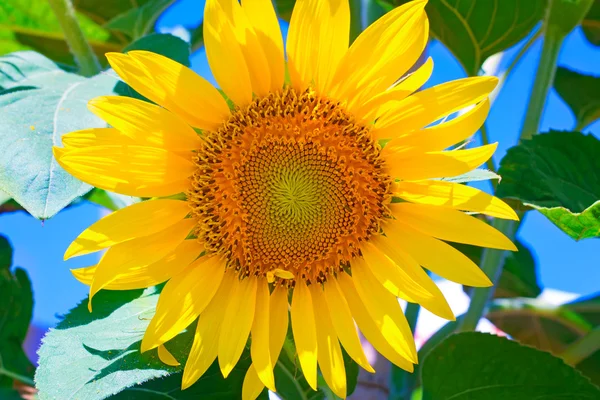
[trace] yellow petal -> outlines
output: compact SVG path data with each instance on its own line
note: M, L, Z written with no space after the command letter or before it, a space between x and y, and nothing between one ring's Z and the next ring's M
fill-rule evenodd
M141 347L142 353L168 341L190 325L207 306L215 294L223 278L225 266L223 261L216 257L203 256L179 274L170 279L162 290L157 306L156 312L149 325L142 341Z
M94 113L120 132L133 140L138 145L156 147L177 152L197 150L201 145L201 139L192 128L176 115L161 107L136 99L123 96L101 96L88 101L88 108ZM118 142L114 144L122 144Z
M271 358L269 341L270 335L269 331L270 319L270 294L267 281L263 279L257 279L256 302L254 319L251 330L252 337L251 346L251 356L254 367L261 381L272 391L276 391L274 382L273 367L274 364Z
M248 369L243 382L242 391L242 400L254 400L263 392L264 386L257 373L253 364Z
M332 97L347 101L349 109L354 112L354 107L362 105L372 98L390 87L415 64L425 47L428 37L428 23L424 8L426 1L414 1L401 6L386 14L370 26L357 38L341 61L333 82L333 88ZM314 40L319 40L317 35Z
M68 150L89 147L106 145L125 144L135 144L135 142L128 136L121 133L117 130L113 128L92 128L71 132L66 134L61 137L62 144Z
M289 322L288 289L278 285L274 290L270 297L270 324L269 328L270 336L270 352L273 363L276 363L278 359L287 334Z
M64 153L54 151L55 158L60 165L72 175L85 182L102 189L131 196L146 197L155 197L168 196L186 191L191 186L188 177L192 175L196 169L193 163L169 151L158 148L133 145L106 145L72 150Z
M441 317L450 320L456 320L454 315L441 291L422 269L417 262L398 247L400 243L393 243L386 237L380 236L373 239L373 245L365 244L361 250L371 271L380 283L393 294L410 302L421 304L424 308Z
M508 238L488 224L474 217L455 210L439 207L408 203L398 203L390 205L395 218L424 234L448 241L469 244L477 246L516 251L516 247Z
M134 238L146 236L159 232L180 221L190 212L189 205L183 201L167 199L159 199L137 203L114 212L94 223L80 234L71 244L65 253L65 259L94 252Z
M389 167L389 173L394 177L404 180L417 180L458 176L474 169L486 162L493 154L497 147L497 143L486 145L470 149L422 153L418 151L410 151L398 153L384 151L386 161Z
M305 377L309 385L313 390L317 390L317 349L316 326L311 295L306 283L302 280L297 280L293 294L291 311L292 329L300 364Z
M287 334L289 321L288 290L281 286L277 286L273 291L270 297L269 312L270 310L269 337L269 350L273 364L276 364ZM264 387L258 376L253 364L251 365L245 377L242 392L243 398L255 399L258 396Z
M197 240L192 239L184 241L165 257L149 265L139 265L134 268L118 269L113 280L103 285L101 289L112 290L129 290L147 288L164 282L179 273L184 269L200 255L204 248ZM82 268L71 271L76 278L84 284L91 285L97 266Z
M499 81L496 77L470 77L441 84L416 93L399 102L378 119L374 133L376 138L394 138L414 130L422 128L439 119L483 100L493 91Z
M257 278L253 277L249 277L234 283L230 297L228 306L225 313L221 333L219 339L218 358L221 371L225 379L236 365L242 353L247 341L252 325L255 313L257 285Z
M365 120L363 121L371 122L375 120L390 109L395 108L395 104L401 101L423 86L431 76L433 69L433 62L431 58L428 58L425 63L391 89L378 94L365 103L358 105L354 108L354 115L358 118Z
M438 275L446 279L465 285L476 287L487 287L493 285L489 279L473 261L453 247L445 243L430 236L421 233L398 221L392 221L383 226L385 234L393 242L397 244L421 265Z
M353 321L350 309L340 290L334 280L328 280L324 285L324 293L333 326L338 337L341 343L351 358L358 363L362 367L369 372L373 373L375 372L369 363L365 355Z
M518 216L511 207L501 200L478 189L458 183L448 182L436 180L437 181L405 182L399 182L394 184L393 189L394 195L411 202L415 203L446 207L466 211L474 212L505 219L518 220Z
M269 67L271 81L270 86L270 91L279 91L283 88L285 66L283 42L280 26L271 0L243 0L242 7L245 12L266 57Z
M218 343L224 314L230 299L230 294L234 283L238 275L232 272L228 272L224 274L222 282L213 298L199 317L192 346L184 370L182 380L182 390L186 389L195 383L206 371L216 359L218 352Z
M236 35L235 28L223 9L219 0L206 0L203 31L207 57L212 72L220 87L235 104L240 107L248 105L252 100L252 93L253 89L251 76L242 47ZM225 3L231 0L226 0Z
M117 53L107 53L106 56L111 66L120 77L135 90L147 98L176 114L190 125L203 129L215 130L229 116L229 108L220 93L210 83L187 67L159 54L146 51L131 51L128 55Z
M320 93L326 94L337 67L348 49L350 22L350 12L347 0L298 0L295 5L291 17L286 46L288 65L293 87L300 92L304 90L313 82Z
M94 275L96 270L96 265L75 269L71 269L70 271L75 278L80 282L86 285L90 286L93 280Z
M167 365L176 367L180 365L180 364L175 358L166 348L164 345L160 345L159 347L158 345L158 356L161 361L162 362Z
M483 124L488 114L490 107L489 99L485 99L470 110L448 121L417 131L413 131L406 135L397 138L389 142L386 146L411 147L416 147L422 151L441 151L453 145L474 135Z
M378 325L382 334L394 348L400 351L403 356L413 362L417 361L417 355L412 333L396 297L385 290L381 290L382 286L361 258L357 258L352 261L352 280L361 299L366 308Z
M242 8L238 0L219 0L219 4L222 8L221 18L227 18L232 29L244 58L248 71L253 92L260 97L266 96L269 92L270 88L270 66L262 46L258 37L246 14Z
M161 282L171 277L169 271L159 270L151 270L150 266L170 253L182 243L196 224L193 219L184 219L163 230L148 236L134 239L114 245L103 255L96 268L89 295L89 308L91 312L92 297L113 280L126 280L132 275L140 275L138 270L145 270L147 274L141 277L152 281L160 280ZM149 274L154 271L156 275Z
M342 398L346 398L346 376L342 352L330 317L330 311L324 298L321 287L317 284L312 284L310 288L313 304L316 324L317 344L319 350L317 354L318 362L321 372L328 385L336 395Z
M386 358L399 367L410 372L413 372L413 363L406 358L403 354L404 352L399 348L394 347L382 333L380 325L380 320L376 320L369 312L361 300L351 277L346 274L339 274L337 281L332 281L334 285L339 285L351 310L352 314L365 338L373 345L376 350ZM415 363L417 358L411 357L411 359L415 359Z

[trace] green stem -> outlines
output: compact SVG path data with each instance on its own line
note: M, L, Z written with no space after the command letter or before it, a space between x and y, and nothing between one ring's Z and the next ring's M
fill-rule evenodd
M519 140L528 139L537 134L549 90L552 86L557 65L558 55L564 38L569 31L562 30L549 22L552 10L549 8L542 30L544 38L540 59L537 69L533 86L530 96L528 106ZM482 256L481 268L491 280L494 286L486 288L473 288L470 295L470 305L462 321L458 326L458 331L470 331L475 329L484 312L502 272L506 250L485 249ZM491 225L504 234L513 241L520 223L515 221L494 219Z
M70 49L73 54L80 69L80 73L85 76L92 76L97 74L102 70L96 56L86 39L76 18L74 9L70 0L48 0L61 26Z
M550 28L545 28L545 33L539 64L535 75L535 79L531 93L525 118L521 133L520 140L530 139L538 133L539 128L547 96L553 84L557 65L558 56L565 36L558 31Z
M529 39L521 48L512 60L509 65L503 73L504 76L509 76L512 71L518 64L522 58L541 35L541 30L539 30L529 38Z
M561 355L561 358L567 363L574 366L581 362L600 349L600 327L599 325L586 335L579 339L568 347L566 349Z
M480 130L482 142L483 145L486 145L490 143L489 135L488 132L486 124L485 123L481 126ZM493 159L490 157L491 158L486 161L486 165L489 170L496 172L496 170Z
M0 375L4 375L15 380L17 380L27 385L34 387L35 385L34 381L30 378L26 376L19 374L15 373L0 367Z
M494 287L497 283L501 274L506 254L506 250L484 249L480 266L483 271L490 279L494 285L489 287L472 289L470 296L470 305L461 322L458 326L457 330L462 332L475 330L479 321L484 314L487 305L494 291ZM513 240L515 236L518 225L517 221L498 219L493 219L492 226L506 235L509 239Z
M362 31L362 0L350 0L350 12L351 16L350 23L350 43L352 43L359 35Z
M410 400L416 382L417 376L415 373L409 373L392 364L390 372L390 386L388 400ZM412 332L416 332L416 326L420 309L420 305L416 303L408 303L405 313L406 318Z

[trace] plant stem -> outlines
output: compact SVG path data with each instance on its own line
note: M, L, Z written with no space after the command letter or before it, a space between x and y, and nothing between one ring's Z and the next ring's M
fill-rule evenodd
M4 375L15 380L17 380L27 385L34 387L35 385L34 381L30 378L26 376L15 373L0 367L0 375Z
M92 76L98 74L101 70L100 64L86 39L76 18L74 9L70 0L48 0L61 26L70 49L73 54L80 69L80 73L85 76Z
M482 141L482 144L486 145L490 143L489 135L488 133L486 124L484 123L480 128L481 137ZM486 161L486 165L489 170L496 172L496 170L493 159L490 157L491 158Z
M538 131L546 101L547 96L553 84L556 70L558 57L564 38L558 31L551 29L546 29L541 55L534 81L523 126L521 131L520 140L531 139Z
M557 65L558 55L565 37L570 32L550 23L553 2L551 1L541 32L544 36L543 44L539 63L537 69L533 86L530 96L528 106L519 140L528 139L537 134L549 90L552 86ZM490 249L485 249L482 256L481 268L491 280L494 286L486 288L474 288L470 295L470 305L462 321L458 326L458 331L470 331L475 329L484 312L502 272L506 251ZM515 221L494 219L492 226L504 234L513 241L520 223ZM522 218L522 212L518 217Z
M417 377L416 373L410 373L392 364L390 371L390 386L388 400L410 400ZM412 333L416 332L416 326L420 309L420 305L416 303L408 303L405 311L405 315Z
M600 326L597 326L586 335L576 341L566 348L566 350L561 354L561 358L567 363L574 366L586 359L586 358L600 349Z
M362 31L362 0L350 0L350 43L352 43L359 35Z
M494 285L489 287L472 289L470 296L471 297L469 307L458 327L457 331L462 332L475 330L476 326L483 315L497 283L501 274L506 254L506 251L486 248L483 252L480 266L484 273L487 275ZM492 223L493 227L502 232L510 239L514 239L518 225L517 221L498 219L494 219Z

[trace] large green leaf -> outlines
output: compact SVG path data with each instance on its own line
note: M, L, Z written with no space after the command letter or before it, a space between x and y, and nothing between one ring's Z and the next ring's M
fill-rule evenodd
M0 147L4 150L0 154L0 189L9 195L35 217L43 219L51 217L78 197L92 188L71 176L58 165L52 154L52 146L61 144L61 135L79 129L107 126L104 122L86 109L87 101L97 96L111 94L117 80L107 73L90 78L85 78L62 70L50 60L34 52L19 52L0 58L0 114Z
M584 34L588 41L596 46L600 46L600 0L594 0L594 1L588 13L582 22L582 29Z
M439 400L443 399L464 400L523 400L540 399L557 400L561 399L578 400L591 400L600 398L600 390L578 372L551 354L518 344L505 338L482 333L471 332L452 335L430 352L423 362L422 376L423 386L423 400Z
M175 1L173 0L151 0L140 6L129 10L124 13L117 16L108 22L105 27L111 30L123 32L133 39L137 39L147 34L153 30L156 21L162 12Z
M581 130L600 118L600 77L585 75L563 67L559 67L556 72L554 87L563 100L569 105L576 118L576 126L575 130Z
M73 4L77 11L87 16L92 20L100 24L104 24L119 15L127 12L134 8L140 7L152 0L73 0Z
M74 65L74 61L64 37L60 25L47 0L2 0L0 4L0 55L8 54L15 51L32 49L38 51L57 62ZM106 29L101 26L101 22L82 14L78 14L78 20L83 32L97 55L103 59L105 53L109 51L117 51L123 47L124 42L115 37Z
M180 392L182 366L172 368L159 361L156 350L140 354L140 342L154 312L159 295L153 287L144 291L103 291L95 296L93 313L89 313L86 300L69 312L59 324L47 334L39 351L40 364L35 376L36 386L39 390L40 399L72 399L79 398L88 400L103 399L119 393L117 399L136 399L163 398L167 395L177 399L197 398L201 395L212 398L240 398L243 378L250 363L249 352L245 352L228 379L224 381L215 363L195 385L185 391ZM166 345L175 358L182 362L187 358L195 327L191 327Z
M600 172L600 141L593 136L575 132L564 132L552 131L545 134L537 135L508 150L501 162L499 173L503 178L497 189L497 196L517 199L525 205L539 211L575 240L600 236Z
M519 299L503 300L497 300L492 303L486 317L500 329L522 343L559 355L571 344L588 333L600 324L600 294L594 297L579 299L574 302L559 306L554 306L538 300ZM600 351L580 362L576 367L591 379L595 384L600 384Z
M522 40L542 18L548 0L473 0L469 1L453 0L430 0L425 8L430 21L430 27L432 36L441 41L457 58L463 66L467 74L471 76L477 75L486 59L490 56L507 49ZM396 5L408 2L408 0L382 0L381 3Z
M521 242L517 240L516 245L519 251L509 253L504 260L504 264L500 278L495 287L493 298L510 298L521 297L536 298L541 292L541 288L538 283L537 268L535 260L529 248ZM462 244L454 244L452 245L469 257L475 264L480 265L482 254L484 250L480 247ZM465 286L465 291L468 292L469 288Z
M33 297L30 281L26 272L22 269L16 268L13 274L10 270L12 262L12 249L7 239L0 235L0 387L12 387L13 379L19 377L32 378L34 368L24 353L22 345L26 335L32 315L33 307Z

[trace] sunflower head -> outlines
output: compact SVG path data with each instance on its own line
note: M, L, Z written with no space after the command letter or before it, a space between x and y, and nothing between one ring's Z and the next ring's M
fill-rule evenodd
M469 286L485 286L491 283L475 264L445 241L514 250L512 242L471 213L516 220L516 214L501 200L456 182L456 177L481 165L494 153L495 145L466 149L451 147L473 135L485 120L490 106L487 97L496 85L495 77L468 78L421 90L434 68L431 60L415 66L427 43L428 24L423 1L413 1L391 11L368 28L349 46L350 11L346 0L297 0L292 16L284 55L283 38L270 0L206 1L204 33L207 54L214 76L224 94L186 67L157 54L143 51L107 55L111 65L124 81L155 104L124 97L100 97L90 102L89 109L112 127L72 132L62 137L63 147L54 149L57 162L76 177L99 188L133 196L152 198L115 212L86 229L67 250L66 258L107 249L97 265L74 271L76 278L90 285L90 300L97 291L143 288L166 282L142 343L142 352L156 348L164 363L177 364L163 345L198 320L193 344L184 368L182 388L192 385L217 358L224 377L233 370L250 336L252 364L244 381L243 398L255 398L265 386L276 391L273 368L281 352L290 319L299 362L308 383L316 390L317 368L338 397L347 395L342 346L361 367L374 372L362 350L355 324L381 355L410 372L418 359L411 332L397 299L418 303L443 318L455 318L446 301L424 269Z

